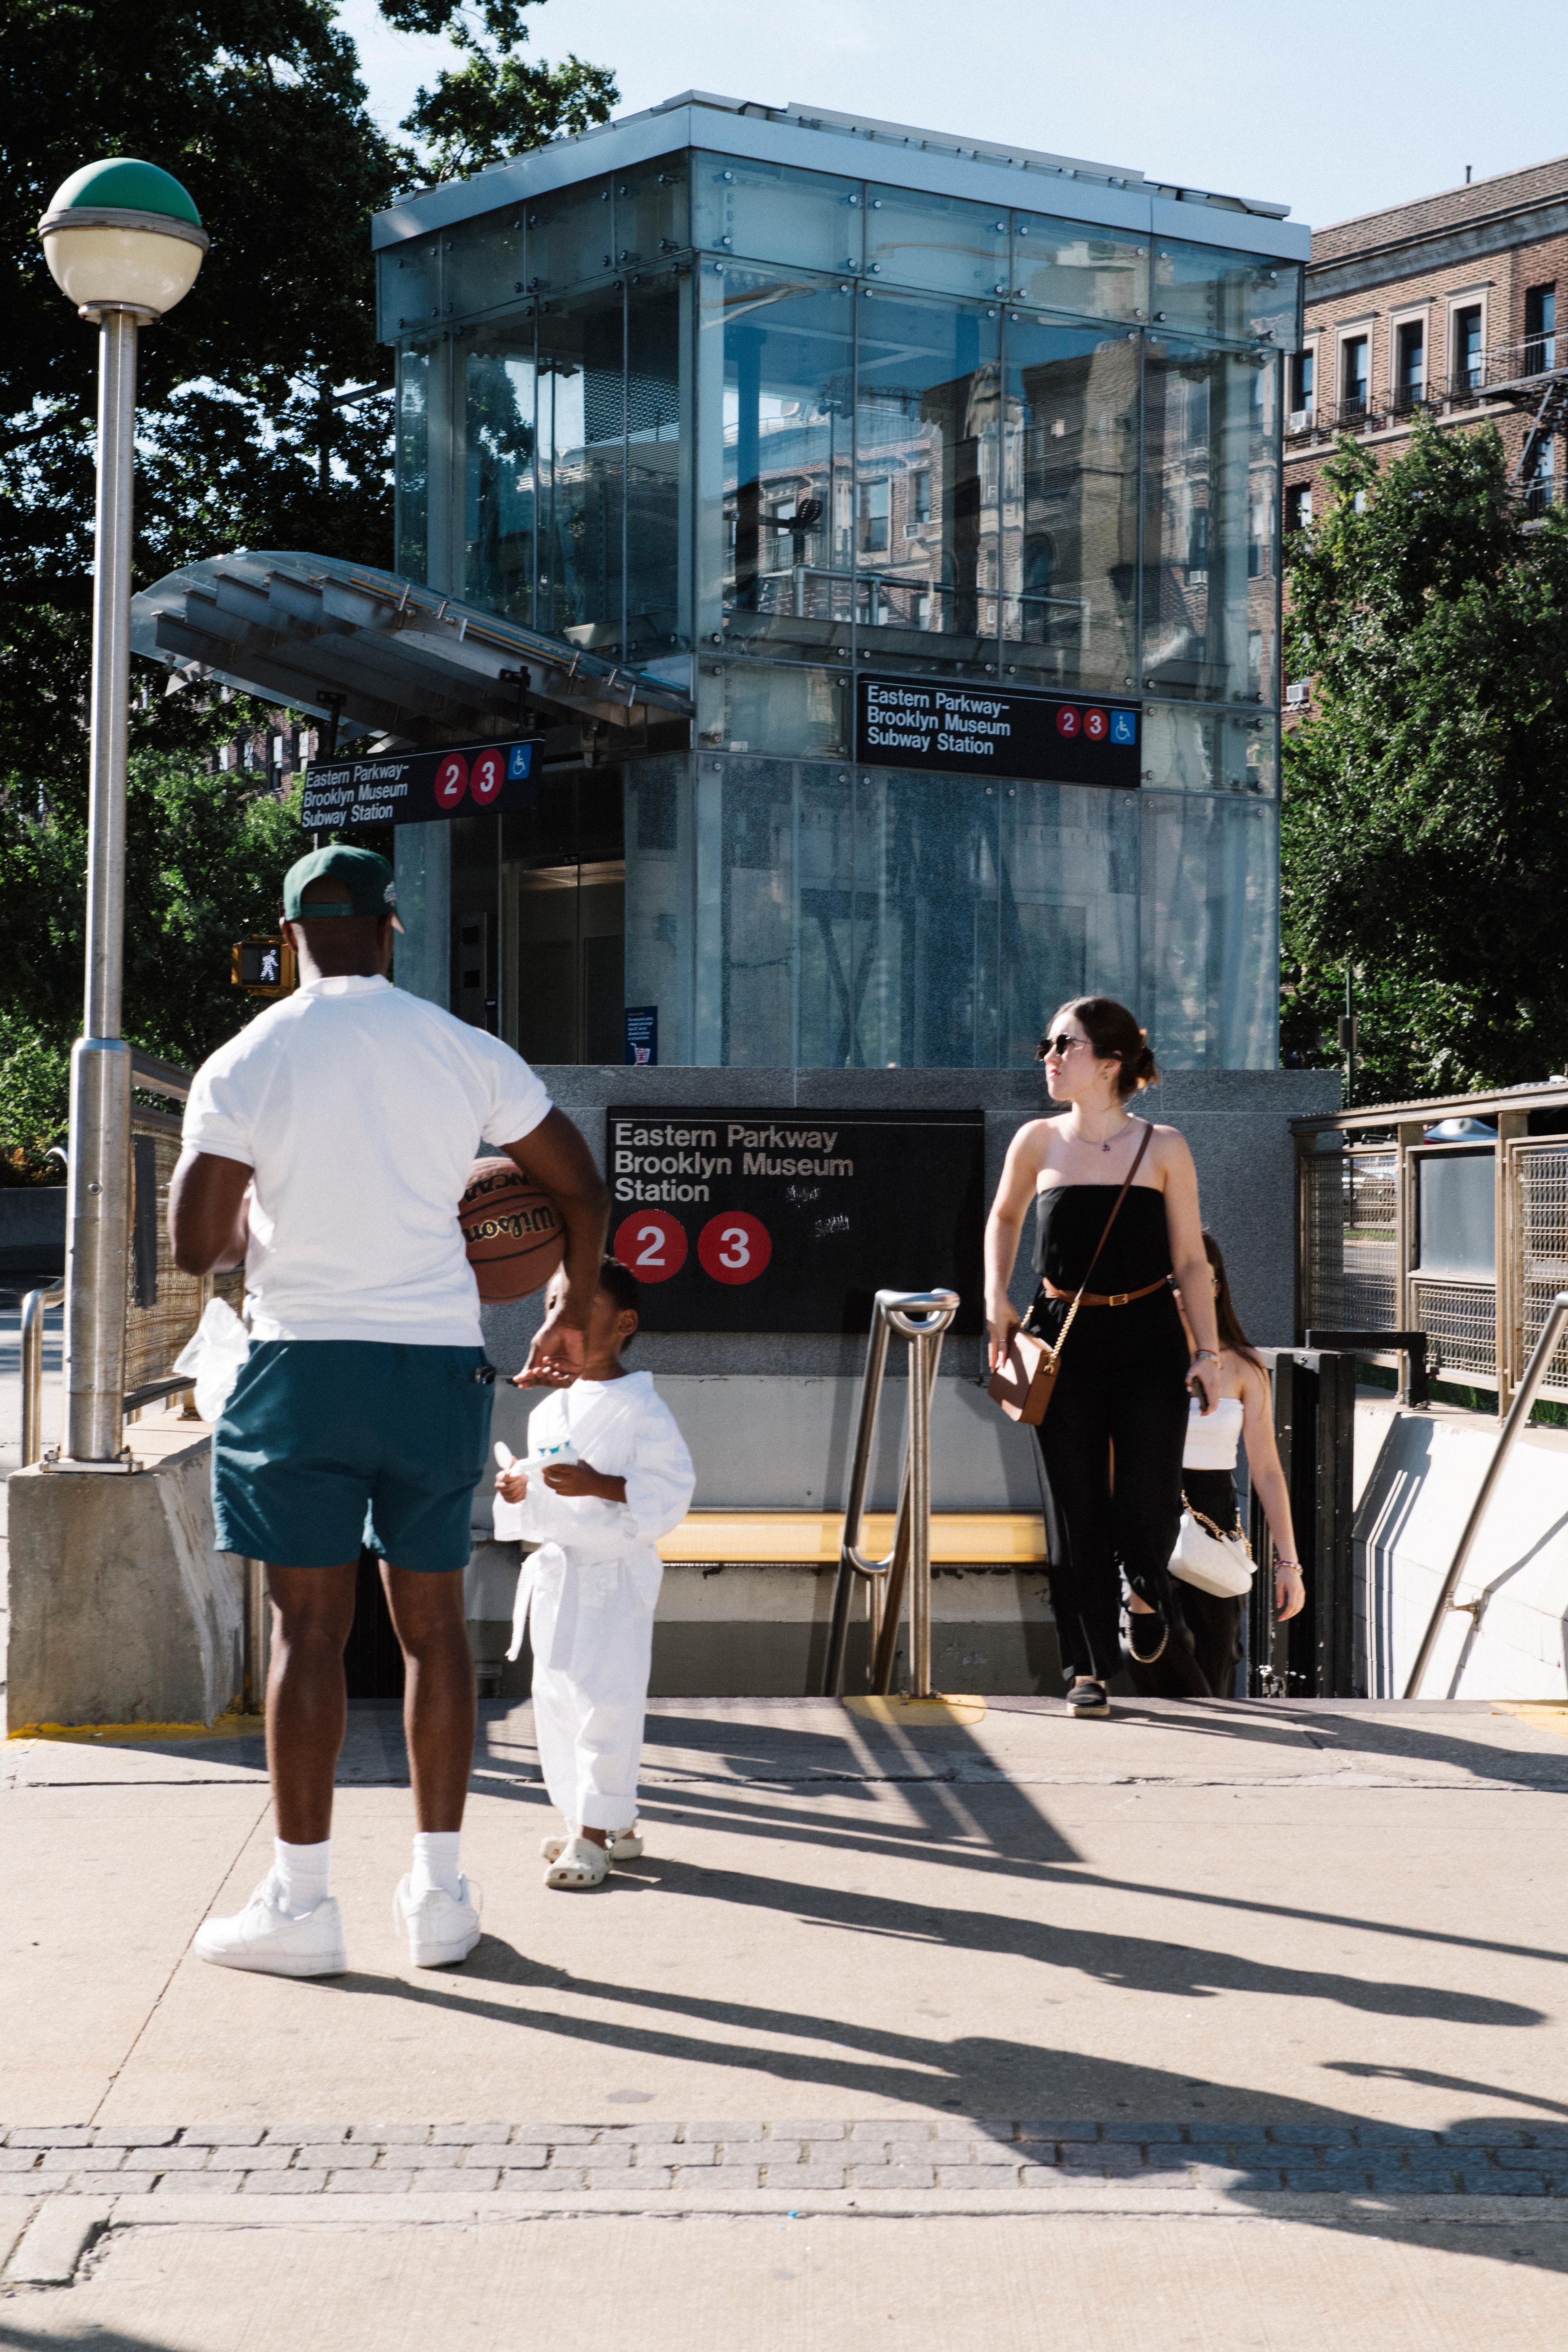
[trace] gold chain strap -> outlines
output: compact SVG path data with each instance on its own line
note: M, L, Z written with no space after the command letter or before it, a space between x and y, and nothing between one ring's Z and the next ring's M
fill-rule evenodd
M1209 1534L1212 1538L1230 1548L1239 1544L1248 1559L1253 1558L1251 1546L1238 1518L1231 1530L1223 1530L1211 1519L1191 1504L1184 1491L1182 1497L1183 1506L1194 1521Z

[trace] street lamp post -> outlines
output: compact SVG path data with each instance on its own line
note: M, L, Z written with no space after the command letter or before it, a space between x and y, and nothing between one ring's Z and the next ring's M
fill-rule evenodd
M133 446L137 334L181 299L194 283L209 241L186 190L159 166L131 159L110 159L84 167L62 184L38 225L48 268L62 291L100 331L100 382L89 758L89 809L84 1033L72 1049L66 1284L66 1460L78 1466L117 1465L122 1458L124 1330L130 1218L132 1055L121 1034Z

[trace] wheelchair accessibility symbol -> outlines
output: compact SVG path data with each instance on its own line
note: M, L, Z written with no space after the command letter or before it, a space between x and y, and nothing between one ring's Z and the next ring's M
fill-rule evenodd
M1114 744L1131 745L1136 741L1137 720L1135 712L1128 710L1115 710L1110 715L1110 740Z

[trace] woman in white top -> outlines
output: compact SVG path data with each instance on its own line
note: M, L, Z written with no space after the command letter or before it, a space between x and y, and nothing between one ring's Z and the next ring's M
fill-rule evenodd
M1289 1494L1275 1440L1270 1384L1266 1370L1238 1322L1219 1244L1206 1229L1202 1237L1210 1269L1219 1345L1220 1398L1212 1414L1202 1415L1194 1398L1182 1459L1184 1505L1225 1535L1240 1527L1234 1475L1239 1444L1245 1438L1251 1485L1264 1507L1276 1550L1275 1580L1276 1619L1283 1622L1304 1607L1304 1587L1296 1549ZM1240 1656L1241 1599L1216 1597L1184 1582L1180 1596L1197 1664L1212 1695L1227 1697L1234 1694L1236 1667ZM1160 1655L1145 1660L1139 1657L1135 1619L1147 1609L1135 1591L1130 1599L1130 1668L1141 1696L1192 1696L1190 1666Z

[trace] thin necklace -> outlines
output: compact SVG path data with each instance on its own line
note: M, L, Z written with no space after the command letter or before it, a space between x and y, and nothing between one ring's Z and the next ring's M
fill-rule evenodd
M1123 1128L1110 1139L1102 1142L1100 1147L1102 1154L1108 1154L1113 1147L1137 1122L1131 1116L1128 1114Z

